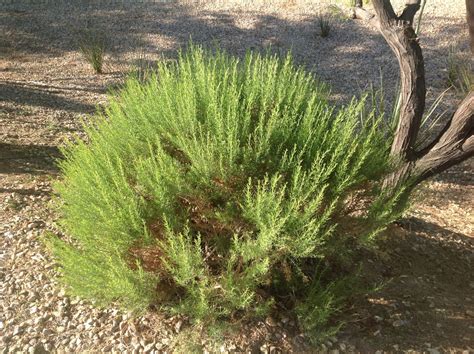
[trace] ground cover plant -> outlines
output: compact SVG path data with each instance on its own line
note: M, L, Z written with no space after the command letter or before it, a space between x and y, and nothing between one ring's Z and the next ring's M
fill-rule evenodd
M367 107L365 100L354 100L347 106L336 110L327 100L328 88L292 63L290 56L285 59L249 53L242 61L219 51L210 52L193 46L174 62L161 62L146 82L132 76L119 92L111 95L109 105L86 126L87 142L77 139L64 149L65 158L60 164L64 178L56 185L61 226L66 238L49 237L48 243L60 266L63 280L71 293L104 304L116 302L136 311L144 311L152 304L172 313L184 314L200 324L262 316L279 308L292 309L303 327L311 330L324 325L341 304L345 293L352 291L342 272L331 278L325 276L326 267L344 261L357 246L370 247L377 233L398 216L401 210L397 192L386 194L381 187L381 182L390 169L390 138L383 129L382 119Z

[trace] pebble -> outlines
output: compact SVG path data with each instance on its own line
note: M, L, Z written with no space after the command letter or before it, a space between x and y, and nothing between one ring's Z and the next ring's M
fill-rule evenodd
M397 320L392 323L393 327L400 327L405 325L409 322L405 320Z
M13 332L13 336L16 336L22 333L23 333L23 327L21 326L15 326Z
M440 351L438 349L434 348L428 348L427 351L429 354L440 354Z
M376 315L374 316L373 317L376 322L381 322L383 321L383 317L381 317Z
M269 316L268 316L265 321L265 322L268 326L273 327L277 326L277 323L273 317Z
M182 326L183 322L184 321L180 320L178 321L177 321L174 327L177 334L178 333L179 333Z
M38 312L38 307L34 306L31 308L30 309L30 314L32 315Z

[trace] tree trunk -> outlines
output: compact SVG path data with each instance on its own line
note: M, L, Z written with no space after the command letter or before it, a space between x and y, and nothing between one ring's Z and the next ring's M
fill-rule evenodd
M398 169L387 177L383 184L386 189L393 188L403 183L408 186L408 192L420 182L461 162L474 155L474 92L470 92L457 109L448 123L438 136L425 148L421 151L416 151L415 146L425 108L426 91L423 55L413 25L414 17L420 6L421 0L406 0L405 7L401 15L397 16L389 0L372 0L377 17L373 18L362 12L366 10L360 9L354 11L357 17L372 21L377 19L377 26L394 53L399 63L401 82L400 111L399 120L391 149L391 156L400 163ZM470 29L474 29L473 0L467 0L469 17ZM474 39L474 34L471 30L471 45Z
M474 54L474 1L472 0L466 0L467 20L469 28L470 38L470 45L472 53Z

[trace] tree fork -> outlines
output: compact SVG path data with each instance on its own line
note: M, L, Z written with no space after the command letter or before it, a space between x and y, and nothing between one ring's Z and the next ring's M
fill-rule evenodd
M353 8L355 17L372 22L380 31L397 58L400 70L401 88L399 121L391 148L391 156L400 163L398 169L387 177L384 183L384 188L392 188L402 183L408 182L408 189L410 190L424 180L447 169L448 168L474 156L474 92L470 92L457 109L442 131L422 151L416 151L415 146L425 108L426 90L424 66L422 51L413 27L414 17L420 6L421 0L406 0L405 7L401 15L397 16L389 0L372 0L376 15L375 17L360 7ZM471 0L467 0L468 18L472 45L474 38L474 9Z

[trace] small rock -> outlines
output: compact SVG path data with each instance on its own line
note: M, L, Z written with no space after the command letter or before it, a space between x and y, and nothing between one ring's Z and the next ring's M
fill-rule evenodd
M269 316L268 316L265 321L265 323L269 326L273 327L277 325L277 323L273 317Z
M440 351L434 348L429 348L427 351L428 353L433 354L440 354Z
M472 310L466 310L465 312L467 316L472 317L474 317L474 311Z
M47 328L44 328L42 332L43 336L47 336L55 334L54 333L53 331Z
M13 336L16 336L22 333L23 333L23 328L20 326L15 326L13 332Z
M174 326L176 333L179 333L182 326L183 322L182 320L178 320L180 321L176 322L175 326Z
M154 343L153 343L146 345L144 348L144 353L152 353L150 352L154 351L155 346Z
M391 324L395 327L400 327L406 325L408 322L405 320L397 320L395 321Z
M48 352L42 344L37 344L29 348L29 352L33 354L44 354L48 353Z

